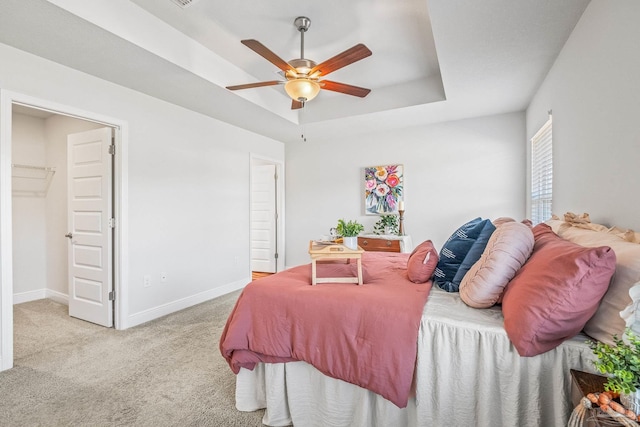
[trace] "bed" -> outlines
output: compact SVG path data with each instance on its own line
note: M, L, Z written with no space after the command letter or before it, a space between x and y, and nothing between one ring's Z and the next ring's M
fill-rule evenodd
M410 392L417 349L415 345L422 312L430 290L426 284L415 284L408 280L405 268L408 254L375 252L364 252L362 256L362 268L365 285L349 283L323 283L311 287L310 265L298 266L247 285L238 299L221 337L221 351L236 374L242 368L253 369L257 362L277 363L300 360L310 363L327 375L347 381L373 391L401 407L406 406ZM356 277L356 263L337 262L318 265L318 277Z
M572 412L570 369L594 372L593 363L594 357L587 343L588 336L582 333L575 334L550 350L532 357L521 357L505 330L503 312L499 305L484 309L471 308L461 300L460 293L448 293L429 282L420 285L428 288L428 299L420 313L411 388L405 406L369 389L335 377L305 361L295 360L265 363L257 360L254 366L238 368L236 388L236 408L242 412L266 408L263 423L270 426L444 426L565 426ZM406 266L408 254L392 254L396 263ZM371 262L379 263L379 258L363 257L365 273ZM310 275L310 268L302 265L296 273ZM399 268L394 273L406 277L406 272Z

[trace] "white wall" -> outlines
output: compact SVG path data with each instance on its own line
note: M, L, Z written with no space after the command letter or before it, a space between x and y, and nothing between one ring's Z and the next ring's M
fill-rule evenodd
M128 274L124 279L129 302L125 327L136 324L244 285L250 279L249 254L249 178L250 152L284 162L284 148L283 144L145 95L48 61L4 45L0 45L0 88L126 121L128 125L128 201L128 217L117 219L128 223ZM143 277L146 273L152 276L152 287L143 287ZM168 273L168 280L162 284L159 279L161 271Z
M309 262L307 253L308 241L328 233L329 228L335 226L339 218L356 219L364 224L367 232L371 232L378 216L365 216L363 204L363 167L390 164L403 164L405 177L405 229L416 245L430 238L438 249L459 225L477 216L493 219L500 216L509 216L520 219L525 215L525 127L524 112L457 121L360 136L346 140L317 141L311 136L308 141L287 145L286 157L287 219L287 253L286 264L290 266Z
M553 212L560 216L569 211L577 213L588 212L594 222L640 230L640 199L637 194L640 181L640 84L640 50L637 45L640 38L640 3L636 0L593 0L587 8L527 110L527 136L531 137L547 118L547 110L553 109L553 149L554 161Z
M44 288L46 280L46 243L44 238L46 223L45 218L46 198L22 193L12 197L13 235L13 291L16 303L31 299L33 294L44 295L36 292ZM46 166L45 144L46 140L44 119L26 116L21 114L14 114L12 120L12 163L33 166ZM16 170L21 176L27 171ZM39 188L40 182L35 181L35 188ZM25 184L18 183L20 189Z

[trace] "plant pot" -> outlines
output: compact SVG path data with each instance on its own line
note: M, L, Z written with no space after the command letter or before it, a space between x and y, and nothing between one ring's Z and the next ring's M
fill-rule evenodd
M623 393L620 394L620 403L626 408L632 411L637 414L640 410L640 390L637 389L634 393L629 394Z
M350 249L354 250L358 250L358 245L357 236L353 236L349 237L343 237L343 245Z

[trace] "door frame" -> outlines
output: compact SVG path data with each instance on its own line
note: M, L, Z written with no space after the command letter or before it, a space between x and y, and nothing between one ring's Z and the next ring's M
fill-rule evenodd
M114 137L115 151L113 167L113 206L116 223L113 244L113 289L116 295L114 303L114 325L116 329L126 329L126 316L128 309L127 280L129 267L128 262L128 148L128 123L123 120L11 91L0 89L0 371L13 368L13 308L12 233L12 184L11 169L12 159L11 155L12 135L12 104L18 104L108 126L114 128Z
M278 258L276 261L276 271L279 272L285 270L285 234L284 230L285 218L285 179L284 162L271 158L250 153L250 177L249 181L250 207L252 206L252 184L253 166L258 165L271 164L275 165L278 178L276 190L276 207L277 211L276 232L276 241L278 253ZM251 259L251 210L250 208L249 223L249 228L250 232L249 241L249 247L250 275L252 270Z

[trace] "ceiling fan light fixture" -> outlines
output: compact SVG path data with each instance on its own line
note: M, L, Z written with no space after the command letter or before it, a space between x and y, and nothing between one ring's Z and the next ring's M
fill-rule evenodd
M239 85L227 86L227 90L237 90L277 85L284 83L286 93L292 100L291 109L296 110L304 107L305 103L315 98L321 89L364 98L371 90L334 81L322 80L326 75L371 55L372 53L364 44L360 43L318 64L311 60L304 58L304 35L310 25L310 20L306 17L298 17L294 22L300 33L301 42L300 57L286 62L256 39L247 39L241 40L242 44L249 48L280 69L279 74L284 77L286 81L273 80ZM197 1L195 0L172 0L176 1Z
M285 90L287 93L293 100L301 102L306 102L310 101L316 97L320 90L320 86L317 81L305 78L291 79L285 83Z

